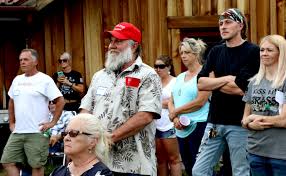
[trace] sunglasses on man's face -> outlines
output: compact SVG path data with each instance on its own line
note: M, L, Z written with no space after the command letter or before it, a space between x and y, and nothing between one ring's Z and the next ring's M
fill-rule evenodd
M75 137L79 135L79 134L88 135L93 135L88 133L87 133L76 130L69 130L71 131L66 131L61 133L61 136L64 137L68 134L70 137Z
M58 62L61 63L65 63L69 60L67 59L59 59Z
M167 67L165 64L155 64L154 67L155 69L160 68L158 69L163 69Z

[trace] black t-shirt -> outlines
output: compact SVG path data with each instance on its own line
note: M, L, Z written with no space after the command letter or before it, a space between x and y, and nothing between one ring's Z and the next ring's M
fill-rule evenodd
M98 176L96 175L105 176L113 176L113 174L109 168L104 164L102 162L98 162L90 169L83 173L81 176ZM60 166L60 167L54 170L50 175L51 176L71 176L71 174L67 166Z
M201 77L208 77L210 72L214 71L215 77L219 77L223 76L230 75L236 76L235 82L240 89L244 91L246 90L248 84L248 80L258 72L260 59L259 52L259 47L246 41L239 46L230 48L231 47L227 47L225 43L213 47L210 51L207 57L206 62L198 75L198 79ZM242 96L226 94L221 92L217 89L212 91L212 94L208 122L217 124L232 125L239 125L243 115L245 103L242 100Z
M81 100L81 96L79 92L77 92L67 85L60 84L59 89L63 95L65 100L76 100L76 102L66 103L64 107L64 110L71 111L78 111L78 109L80 105ZM72 83L79 84L83 84L83 80L82 76L79 72L72 70L72 71L68 73L64 73L65 77ZM58 75L59 74L55 73L53 75L53 79L57 84Z

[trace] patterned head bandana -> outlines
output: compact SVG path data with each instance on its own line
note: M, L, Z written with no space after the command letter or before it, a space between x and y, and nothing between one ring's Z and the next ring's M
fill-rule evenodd
M241 23L243 24L243 20L244 18L239 10L234 8L230 8L232 9L229 9L223 12L219 17L219 21L226 19L230 19L236 22Z

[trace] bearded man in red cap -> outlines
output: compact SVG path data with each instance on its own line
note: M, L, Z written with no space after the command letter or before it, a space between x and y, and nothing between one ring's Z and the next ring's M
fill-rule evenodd
M131 176L136 175L157 175L156 169L155 146L155 125L153 119L160 118L161 108L161 84L160 79L153 68L143 63L140 56L141 52L141 34L140 30L130 23L123 22L116 25L112 31L108 31L110 38L110 42L106 56L105 68L94 74L90 86L86 95L82 100L80 108L82 112L87 112L95 115L96 118L100 119L102 124L112 135L112 140L113 144L109 153L109 160L103 161L114 173L114 175L126 175Z

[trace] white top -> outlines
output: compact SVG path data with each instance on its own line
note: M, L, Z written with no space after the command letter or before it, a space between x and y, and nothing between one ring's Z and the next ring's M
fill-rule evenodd
M161 131L167 131L174 127L174 126L173 122L170 121L169 116L169 110L163 108L161 114L161 118L157 120L156 121L156 128ZM172 78L172 79L164 88L163 86L162 95L162 100L163 100L167 99L171 97L171 92L172 88L175 84L176 80L176 78Z
M15 121L15 128L13 133L38 133L40 132L39 128L39 124L45 122L49 122L49 111L48 107L49 101L53 100L62 95L51 77L39 71L37 74L28 77L24 74L16 76L12 83L8 93L9 97L14 100Z

